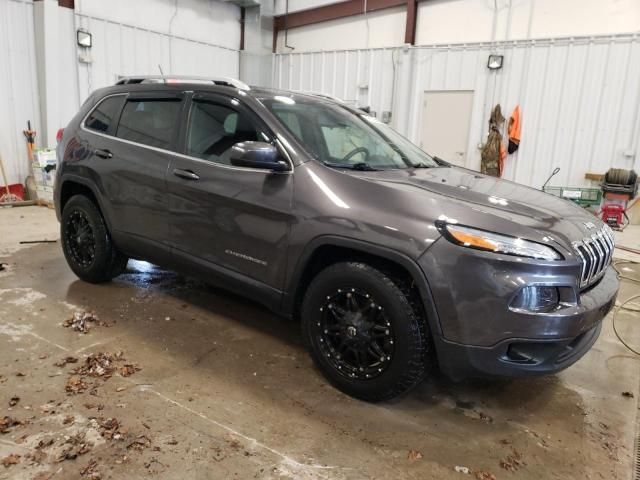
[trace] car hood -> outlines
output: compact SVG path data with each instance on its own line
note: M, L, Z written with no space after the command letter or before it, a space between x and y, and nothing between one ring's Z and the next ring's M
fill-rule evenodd
M438 218L501 233L547 242L549 237L569 250L572 241L579 240L596 232L603 225L598 219L582 208L571 202L516 183L484 175L459 167L440 167L415 169L395 170L354 173L362 178L380 185L414 194L417 202L424 201L424 206Z

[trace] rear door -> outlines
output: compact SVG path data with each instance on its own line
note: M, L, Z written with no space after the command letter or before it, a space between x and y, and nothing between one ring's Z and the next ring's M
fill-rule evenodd
M189 110L183 155L175 156L169 168L168 183L172 237L176 255L246 284L275 293L282 288L288 243L293 185L293 172L275 173L265 170L231 166L230 161L231 146L242 141L273 141L273 136L258 116L236 98L220 94L195 94L192 98Z
M144 258L152 259L169 251L169 230L166 176L172 155L176 148L179 126L179 120L184 104L184 94L180 92L142 92L129 94L126 98L116 127L112 133L114 137L102 151L97 151L95 155L103 155L104 173L101 178L103 190L110 206L113 226L120 247L129 253L137 254Z

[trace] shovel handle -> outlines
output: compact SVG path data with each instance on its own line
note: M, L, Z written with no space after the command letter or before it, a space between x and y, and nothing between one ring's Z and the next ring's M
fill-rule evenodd
M3 162L1 154L0 157L0 170L2 174L2 178L5 186L6 194L10 195L9 185L8 184L4 167L4 163Z

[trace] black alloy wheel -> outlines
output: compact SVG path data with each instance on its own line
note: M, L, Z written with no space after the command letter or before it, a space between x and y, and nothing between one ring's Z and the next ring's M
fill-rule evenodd
M306 291L301 306L301 320L304 340L317 367L335 387L352 396L369 401L381 401L391 399L408 391L423 380L432 364L429 331L423 311L413 293L402 288L399 280L395 281L381 270L363 262L342 262L328 266L314 277Z
M314 329L321 343L320 349L333 367L347 377L359 379L372 379L380 376L391 362L394 352L394 336L390 321L384 309L371 294L359 288L352 287L344 289L339 288L332 294L326 296L326 301L320 308L321 316Z
M74 210L67 220L67 224L65 230L66 242L69 247L70 254L75 262L84 268L88 268L93 262L95 258L96 246L96 240L89 220L85 212L78 210Z
M68 200L64 206L61 218L61 240L63 252L69 266L78 277L88 282L95 283L105 282L117 276L125 270L128 258L116 249L101 213L93 200L84 195L75 195Z

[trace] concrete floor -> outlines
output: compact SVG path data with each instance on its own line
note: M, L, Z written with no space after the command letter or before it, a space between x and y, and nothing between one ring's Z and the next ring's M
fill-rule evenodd
M466 479L631 479L640 369L638 359L613 336L611 314L606 320L602 335L590 353L570 369L555 376L506 382L482 382L454 384L436 376L400 400L374 406L344 396L326 383L302 348L298 327L249 302L143 262L130 262L128 272L112 283L98 286L81 282L68 270L58 243L21 246L19 240L56 239L58 227L52 211L41 207L0 209L0 261L9 265L0 274L0 423L5 415L25 422L0 435L0 460L17 453L16 464L0 468L1 479L140 479L152 474L158 479L277 478L300 479ZM135 363L142 369L129 377L118 371L110 379L86 377L87 391L77 394L64 392L70 373L92 353L120 351L126 359L116 364ZM622 310L616 320L619 332L635 349L640 349L639 313ZM83 335L61 325L76 311L92 310L104 322ZM639 292L639 286L625 279L619 298L623 300ZM640 278L640 264L619 264L626 276ZM79 358L79 363L60 367L53 364L70 355ZM456 466L469 468L469 475L455 471ZM114 429L108 418L116 418L120 426ZM21 397L16 405L8 407L13 396Z

